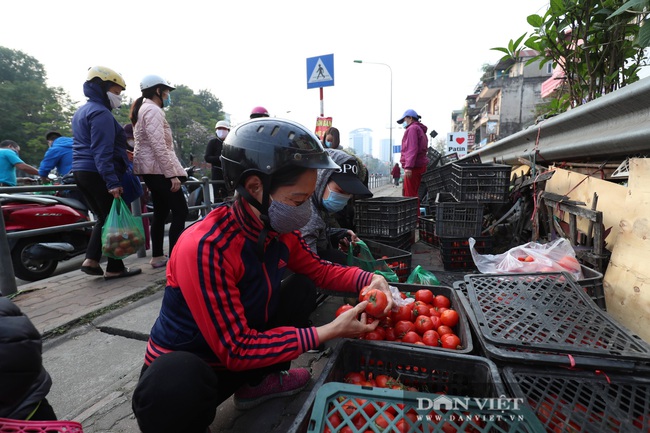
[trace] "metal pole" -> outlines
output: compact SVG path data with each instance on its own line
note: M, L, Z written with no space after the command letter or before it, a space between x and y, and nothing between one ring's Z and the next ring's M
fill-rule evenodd
M364 63L380 65L386 66L389 70L390 74L390 102L389 125L389 157L390 165L389 172L392 168L393 164L393 144L392 133L393 129L392 118L392 112L393 90L393 80L392 69L389 65L385 63L375 62L369 62L361 60L354 60L353 63Z

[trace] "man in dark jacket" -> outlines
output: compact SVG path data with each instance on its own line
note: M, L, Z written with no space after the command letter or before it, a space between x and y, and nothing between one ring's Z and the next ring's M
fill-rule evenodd
M46 397L52 385L52 379L42 365L42 345L41 336L30 320L20 310L13 302L6 298L0 296L0 418L5 418L19 420L56 420L56 416Z
M210 140L207 145L204 160L212 165L212 174L211 179L214 181L219 181L222 183L212 183L214 202L220 202L224 200L227 195L223 181L223 174L220 159L223 143L230 130L230 125L228 121L222 120L217 122L215 127L216 137Z

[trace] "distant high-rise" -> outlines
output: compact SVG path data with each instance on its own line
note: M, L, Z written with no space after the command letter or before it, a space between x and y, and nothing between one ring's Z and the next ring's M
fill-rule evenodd
M368 155L372 155L372 151L373 147L372 142L372 130L368 128L360 128L354 130L350 132L349 137L349 142L350 146L355 152L359 156Z

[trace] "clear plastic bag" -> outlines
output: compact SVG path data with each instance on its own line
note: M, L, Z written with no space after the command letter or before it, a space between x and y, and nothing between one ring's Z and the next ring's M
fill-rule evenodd
M102 251L104 255L116 259L122 259L134 253L143 246L145 239L143 225L141 219L134 217L125 201L121 197L114 199L111 209L102 229Z
M529 273L552 272L569 272L577 281L583 278L581 266L576 257L573 248L567 239L561 238L546 244L531 242L513 248L504 253L496 255L487 254L481 255L474 249L475 243L474 238L469 238L469 244L472 257L477 268L482 273L488 274L501 273Z

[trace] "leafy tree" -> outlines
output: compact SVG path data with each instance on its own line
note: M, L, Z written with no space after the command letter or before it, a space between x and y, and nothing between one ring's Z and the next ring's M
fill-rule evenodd
M643 47L636 42L639 31L638 22L630 21L629 16L614 13L624 2L620 0L551 0L549 10L542 16L535 14L528 16L527 21L534 29L526 40L527 33L515 40L510 40L508 46L493 48L506 54L501 60L517 58L521 48L530 48L541 54L530 59L527 64L539 61L540 68L549 62L561 68L564 75L564 82L558 92L557 103L548 106L548 110L562 112L597 98L639 80L638 74L646 59Z
M650 26L646 26L646 20L650 11L650 0L629 0L612 14L610 18L627 13L629 20L637 20L642 23L636 41L642 47L650 47ZM634 14L633 18L629 18L629 14Z
M53 129L59 130L64 134L70 134L70 120L74 110L73 105L66 93L60 88L51 88L46 86L46 75L43 65L34 58L20 51L0 47L0 140L9 139L16 141L21 147L21 158L32 165L38 166L47 148L47 144L44 137L47 131Z

